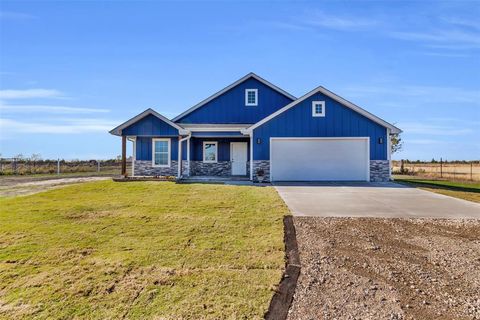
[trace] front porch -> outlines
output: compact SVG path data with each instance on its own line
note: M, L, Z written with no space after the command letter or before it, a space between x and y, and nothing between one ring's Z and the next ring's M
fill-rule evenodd
M248 180L250 175L250 156L249 152L250 148L250 142L248 137L237 136L231 137L221 137L217 136L208 137L204 135L194 135L189 139L182 142L181 151L181 170L178 177L183 178L194 177L205 180L208 177L213 177L233 180L240 179L244 179Z

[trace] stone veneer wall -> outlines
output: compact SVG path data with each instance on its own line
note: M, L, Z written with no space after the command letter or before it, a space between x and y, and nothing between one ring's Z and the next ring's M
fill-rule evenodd
M258 169L263 169L265 174L264 175L264 181L270 181L270 161L268 160L254 160L253 163L253 181L258 181L256 173Z
M390 180L389 170L390 162L387 160L370 160L370 181L373 182L385 182Z
M221 161L214 163L205 163L202 161L190 161L191 168L190 175L193 176L231 176L231 161Z
M170 167L152 167L152 161L139 160L135 160L135 164L134 173L135 176L177 176L178 172L178 161L171 161Z

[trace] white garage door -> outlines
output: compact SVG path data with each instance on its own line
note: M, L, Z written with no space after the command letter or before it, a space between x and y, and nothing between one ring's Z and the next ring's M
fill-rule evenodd
M271 177L272 181L369 181L369 142L368 138L272 138L270 147L271 149Z

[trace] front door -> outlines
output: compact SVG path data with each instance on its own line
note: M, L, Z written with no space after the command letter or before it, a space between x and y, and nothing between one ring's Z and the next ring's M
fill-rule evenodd
M247 175L247 165L248 149L247 142L231 142L231 155L232 171L232 175Z

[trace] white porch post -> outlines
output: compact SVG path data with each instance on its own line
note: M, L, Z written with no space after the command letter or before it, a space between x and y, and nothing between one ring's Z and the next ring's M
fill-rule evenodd
M188 166L187 171L187 175L190 176L190 140L191 136L189 136L189 138L187 140L187 160Z
M253 130L250 134L250 180L253 181Z
M181 136L179 136L178 141L178 173L177 177L179 178L181 177L182 155L182 141Z
M133 137L132 140L133 151L132 152L132 174L131 172L132 178L135 174L135 169L136 153L136 137Z

